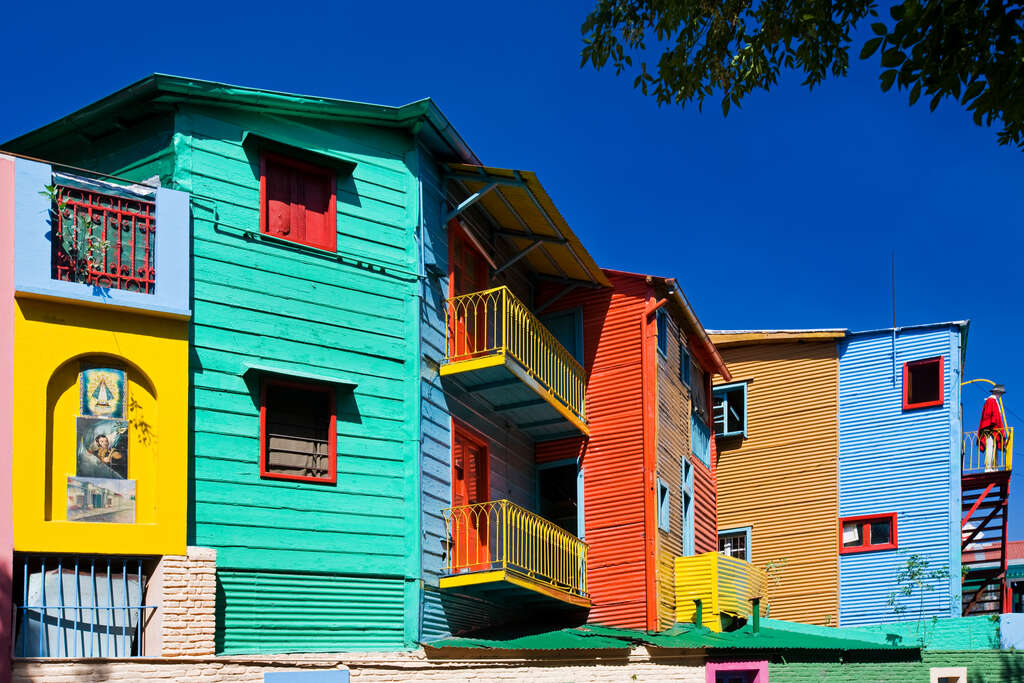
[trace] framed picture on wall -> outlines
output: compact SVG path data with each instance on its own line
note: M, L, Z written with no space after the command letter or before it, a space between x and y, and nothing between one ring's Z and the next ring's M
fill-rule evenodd
M77 449L76 476L115 479L128 479L129 424L127 420L77 417Z
M134 523L136 504L136 480L111 479L68 476L67 481L67 520L97 523Z
M127 391L125 370L116 368L84 367L80 372L79 381L80 403L80 415L88 417L104 417L123 419L126 415Z

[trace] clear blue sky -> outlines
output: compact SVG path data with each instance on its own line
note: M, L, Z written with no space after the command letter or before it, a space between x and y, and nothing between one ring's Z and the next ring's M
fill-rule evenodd
M632 79L579 68L580 31L588 2L478 3L136 3L98 7L91 3L14 3L6 8L0 35L7 59L0 60L0 80L7 94L0 115L0 141L31 130L155 71L264 88L388 104L432 96L485 163L534 170L602 266L678 277L707 328L843 327L866 330L890 325L890 250L896 249L898 325L971 318L966 374L1005 382L1010 421L1024 428L1024 373L1014 352L1024 332L1020 274L1024 267L1024 153L995 144L995 130L976 127L957 105L946 103L930 114L925 101L909 109L905 93L880 93L874 66L854 59L851 76L808 93L791 74L773 93L753 96L724 120L716 102L704 113L659 107L631 88ZM1012 484L1011 538L1024 539L1024 445ZM964 393L965 427L975 429L985 390L974 384Z

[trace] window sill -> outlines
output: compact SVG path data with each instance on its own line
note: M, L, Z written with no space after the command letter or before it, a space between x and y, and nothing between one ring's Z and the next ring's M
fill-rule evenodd
M898 548L898 544L887 544L885 545L865 546L851 547L847 548L839 547L839 555L866 553L882 551L897 550Z
M907 411L926 408L944 406L944 400L938 400L940 401L924 402L926 403L906 404L908 403L903 404L903 410Z

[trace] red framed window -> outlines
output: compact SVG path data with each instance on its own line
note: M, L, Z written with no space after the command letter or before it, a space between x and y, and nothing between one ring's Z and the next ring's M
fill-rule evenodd
M905 363L903 367L903 410L944 405L944 356L937 357L919 360Z
M336 219L336 185L334 173L330 170L274 154L266 153L261 156L260 204L260 233L332 252L336 251L337 236Z
M309 383L264 379L261 385L260 428L260 476L265 478L334 484L337 480L336 464L337 458L335 395L333 387Z
M872 515L846 517L839 519L839 550L840 554L896 549L898 545L897 532L897 512Z

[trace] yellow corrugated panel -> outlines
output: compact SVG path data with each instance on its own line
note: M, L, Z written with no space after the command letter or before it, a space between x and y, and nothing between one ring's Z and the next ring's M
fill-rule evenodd
M680 623L694 623L697 599L702 602L702 621L703 625L714 630L721 630L721 625L715 609L717 605L716 576L717 566L715 562L718 553L707 553L699 555L675 558L676 621Z
M769 573L767 601L771 617L817 624L834 623L838 615L838 365L835 340L755 344L722 349L723 356L736 381L748 380L748 438L717 439L718 529L751 527L752 562L759 567L773 564L778 568Z
M676 621L682 623L694 623L697 599L702 602L702 624L708 628L717 631L722 631L722 615L748 618L752 615L753 599L764 597L767 586L767 577L763 570L743 560L726 556L716 552L710 552L699 555L675 558Z

